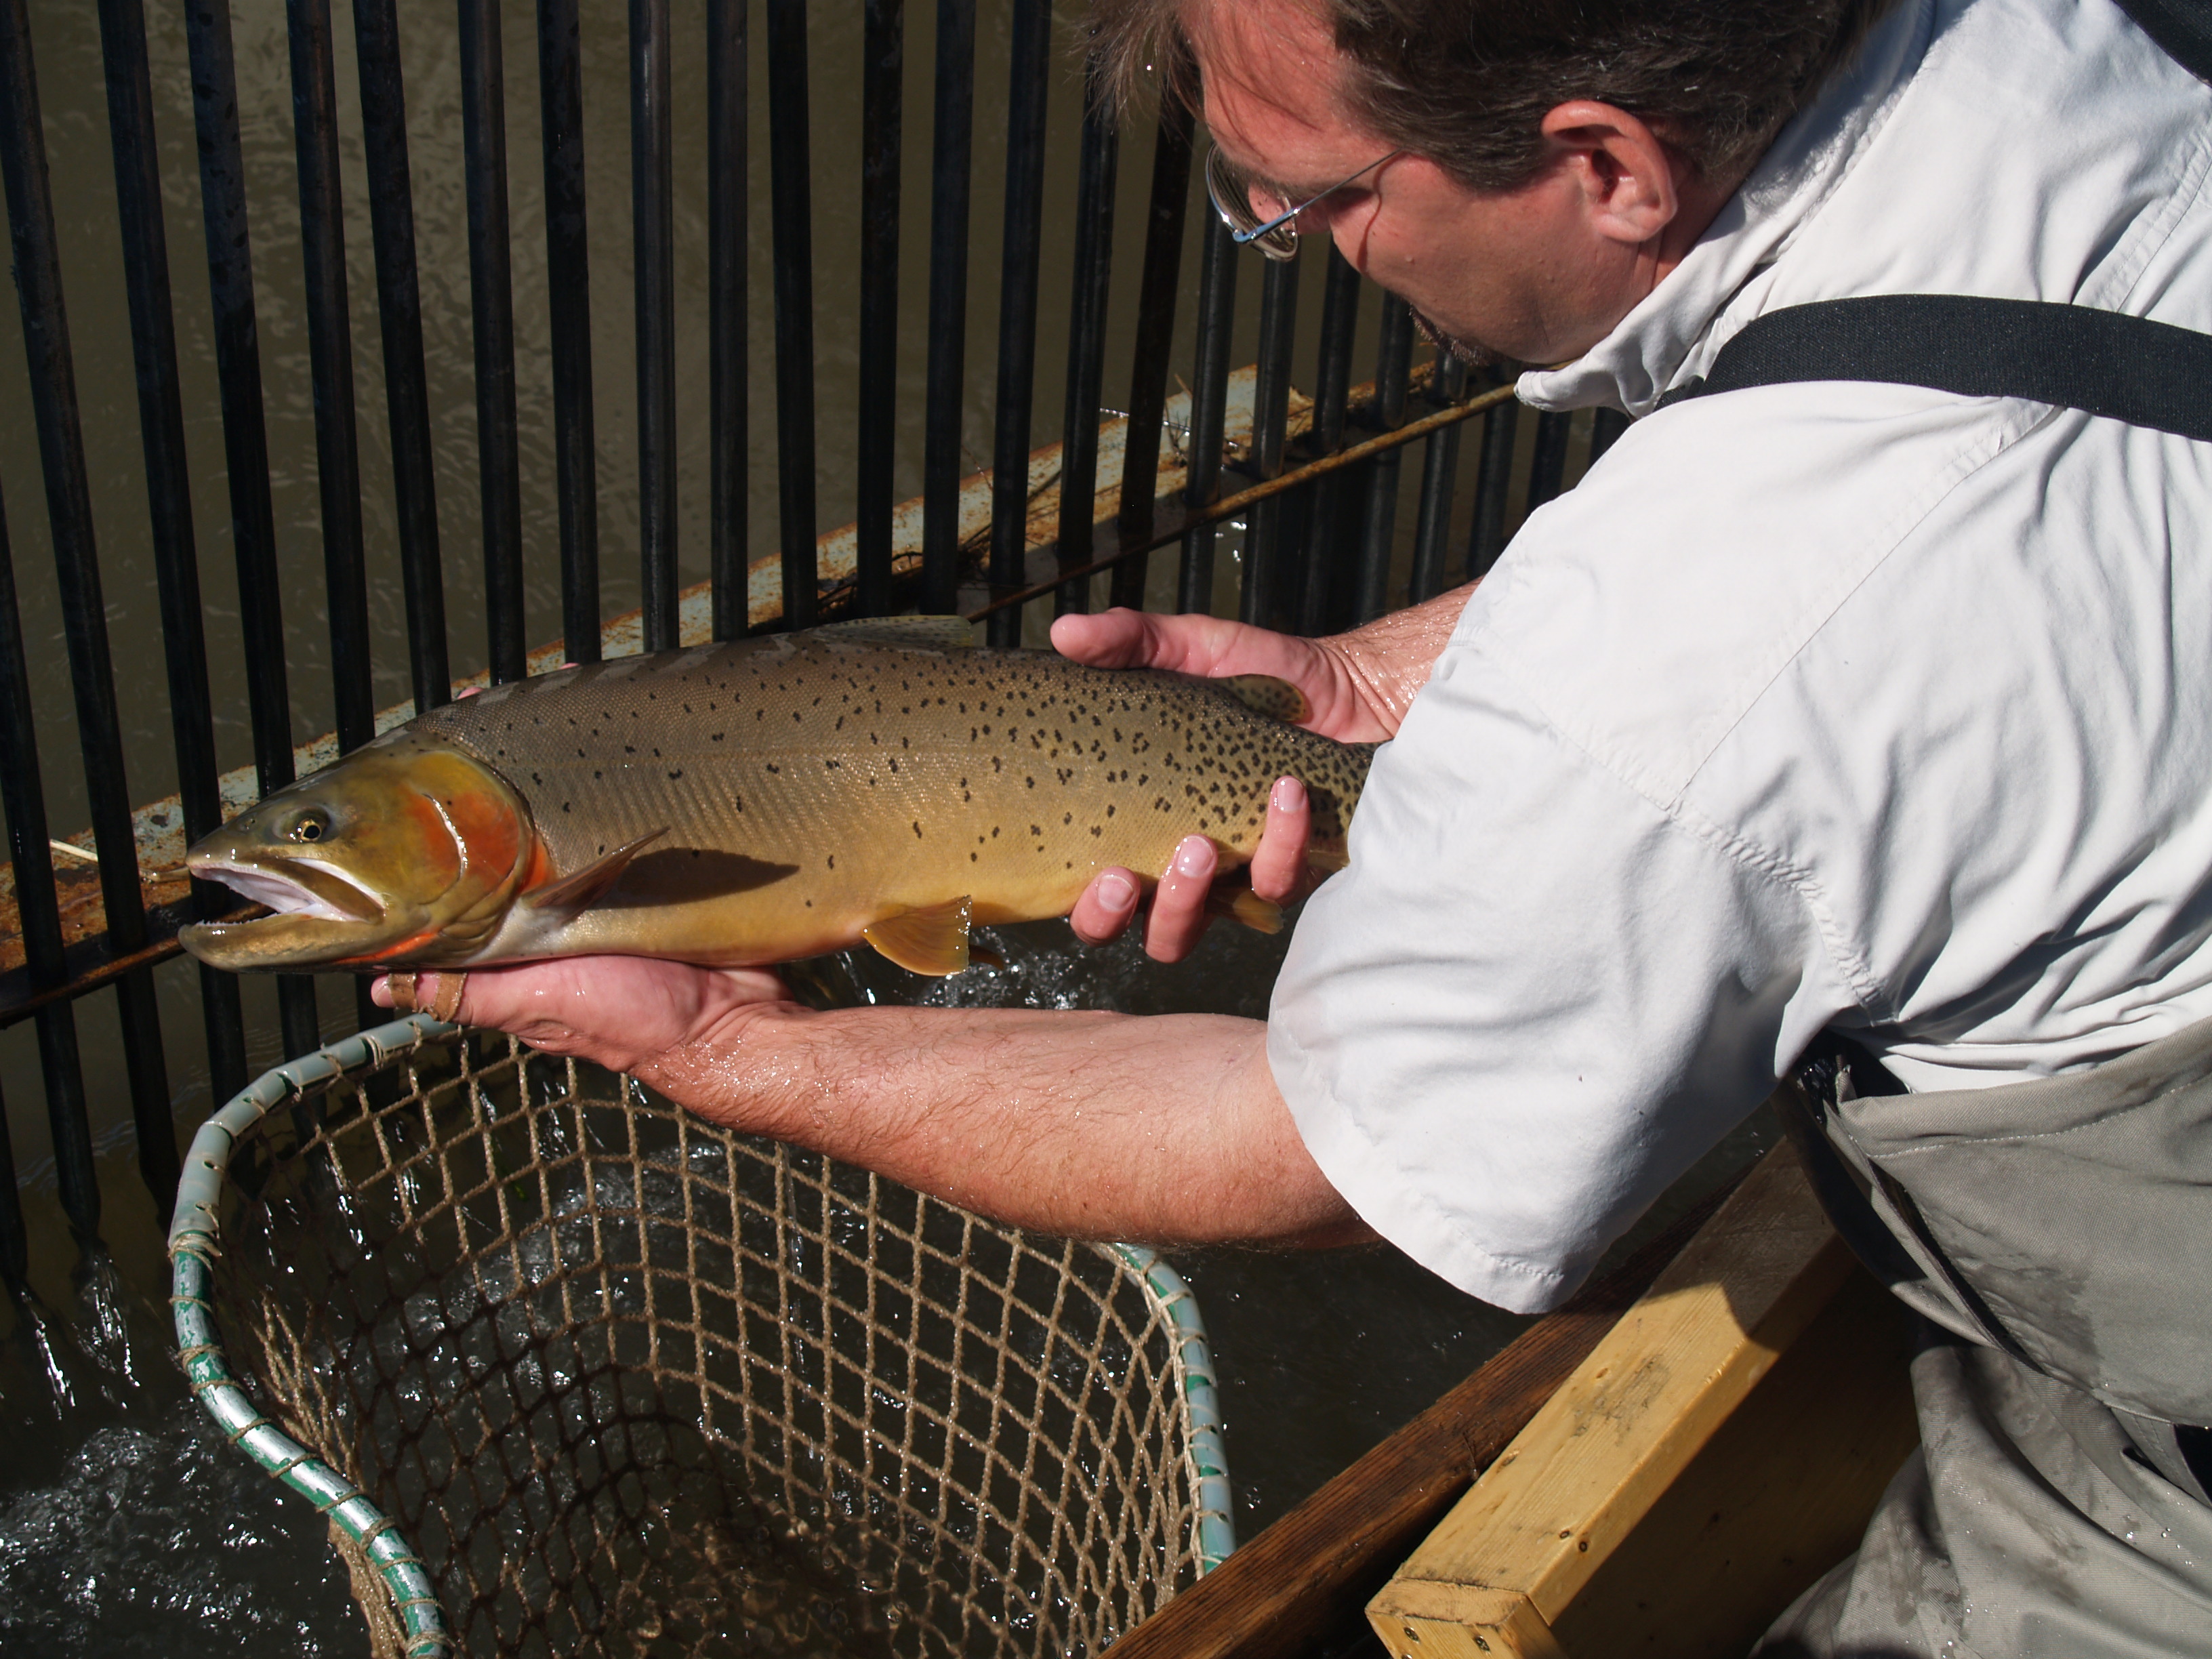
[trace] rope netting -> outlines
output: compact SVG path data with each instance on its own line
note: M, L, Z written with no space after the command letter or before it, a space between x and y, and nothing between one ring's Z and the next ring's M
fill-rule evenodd
M419 1018L381 1028L273 1073L217 1115L194 1145L171 1237L179 1337L196 1390L234 1440L327 1513L379 1656L1085 1654L1103 1648L1227 1552L1227 1505L1203 1335L1181 1281L1146 1251L1052 1241L1007 1230L846 1165L715 1128L622 1077Z

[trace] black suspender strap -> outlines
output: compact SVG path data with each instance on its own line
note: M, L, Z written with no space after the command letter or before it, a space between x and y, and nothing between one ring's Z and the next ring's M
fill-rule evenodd
M2116 0L2123 11L2174 60L2202 79L2212 82L2212 12L2202 0Z
M1707 376L1668 393L1662 408L1695 396L1775 384L1830 380L1885 382L1916 386L1968 397L2008 397L2059 405L2200 440L2212 441L2212 336L2149 319L2077 306L1948 295L1892 295L1850 298L1780 309L1754 319L1722 349Z

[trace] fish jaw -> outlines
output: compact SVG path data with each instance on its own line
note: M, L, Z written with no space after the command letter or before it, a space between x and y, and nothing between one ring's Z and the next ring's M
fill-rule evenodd
M186 861L192 877L222 884L270 909L270 915L245 921L194 924L179 930L179 941L196 959L229 971L273 971L331 963L334 951L345 956L368 953L404 933L405 921L334 871L301 871L307 879L234 858L199 856Z

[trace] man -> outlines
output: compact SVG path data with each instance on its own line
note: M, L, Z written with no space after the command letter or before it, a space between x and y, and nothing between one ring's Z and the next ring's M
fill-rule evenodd
M1295 936L1268 1024L1048 1013L795 1009L772 976L630 962L564 963L471 976L462 1014L640 1074L706 1115L830 1151L1018 1223L1079 1234L1325 1242L1379 1232L1468 1291L1513 1309L1553 1306L1652 1196L1770 1092L1825 1029L1852 1034L1915 1093L1887 1103L1839 1086L1826 1131L1911 1258L1890 1277L1948 1329L1915 1362L1924 1437L1850 1568L1818 1587L1770 1639L1770 1654L2148 1656L2212 1647L2212 1510L2203 1489L2212 1350L2196 1194L2209 1190L2212 965L2212 447L2050 405L1872 384L1774 386L1658 410L1755 317L1844 295L1950 292L2081 305L2212 331L2212 94L2107 0L1903 0L1884 6L1630 0L1568 8L1510 0L1117 0L1100 14L1121 63L1164 62L1194 87L1227 172L1259 209L1322 195L1298 215L1462 349L1568 367L1522 377L1522 396L1545 407L1618 406L1641 419L1575 492L1534 515L1486 582L1335 641L1291 641L1215 622L1111 616L1062 621L1056 642L1086 659L1292 678L1335 736L1388 738L1353 828L1352 866L1314 896ZM1155 949L1185 947L1207 857L1188 848L1155 899ZM1127 921L1137 884L1109 875L1074 919L1094 938ZM1261 879L1289 884L1301 804L1280 793Z

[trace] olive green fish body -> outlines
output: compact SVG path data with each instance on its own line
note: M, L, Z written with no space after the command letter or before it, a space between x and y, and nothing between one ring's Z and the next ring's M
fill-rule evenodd
M780 962L852 945L865 936L907 964L944 972L965 963L965 925L1063 915L1097 872L1111 864L1158 873L1188 834L1209 835L1230 866L1247 860L1258 843L1272 781L1287 773L1306 782L1315 809L1314 861L1334 868L1372 749L1331 742L1260 712L1224 684L1150 672L1094 670L1046 652L981 650L939 643L943 625L908 623L834 628L581 666L500 688L440 708L295 788L324 788L389 748L465 756L523 803L530 833L510 855L501 842L479 864L506 862L504 896L474 900L503 908L471 939L417 937L361 951L356 927L343 960L455 965L607 951L726 964ZM240 819L194 852L217 880L242 866ZM306 850L326 864L341 857L336 827ZM402 878L355 871L354 886L371 891ZM460 810L442 797L418 816L426 823ZM349 824L374 815L357 802L335 808ZM282 793L253 811L283 824ZM221 963L220 939L203 938L195 952Z

